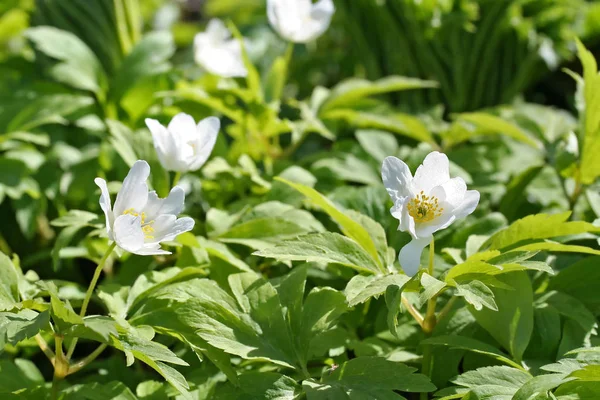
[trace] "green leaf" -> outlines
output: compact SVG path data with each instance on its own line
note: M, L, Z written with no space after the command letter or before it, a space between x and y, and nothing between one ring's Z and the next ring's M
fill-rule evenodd
M401 289L411 280L407 275L393 274L392 275L380 276L369 276L355 275L348 283L344 292L349 305L351 307L364 302L374 296L379 296L387 291L386 290L390 285L394 285Z
M265 98L267 102L279 101L282 96L288 73L288 68L293 52L293 44L289 43L285 55L277 57L272 64L267 74L265 86Z
M14 360L0 360L0 394L4 394L8 398L13 398L7 394L9 394L20 391L26 388L32 388L44 383L44 379L43 376L34 364L34 363L29 360L18 358Z
M527 382L516 392L512 398L512 400L529 400L536 397L533 395L541 394L553 389L564 383L572 379L566 377L566 374L548 374L546 375L540 375L532 378Z
M419 294L419 305L424 305L427 301L433 297L438 295L443 288L447 286L447 283L441 281L426 273L422 273L420 280L420 283L424 290Z
M478 399L511 400L513 396L521 386L531 379L531 375L522 370L505 366L492 366L488 367L479 368L475 370L466 372L455 378L451 381L456 385L469 388L471 393Z
M502 118L488 113L479 112L475 113L464 113L459 115L458 120L472 124L479 128L478 130L464 130L460 132L469 132L470 137L454 137L450 138L453 144L478 136L500 134L505 135L530 146L537 149L541 149L541 144L530 136L518 126L509 122Z
M48 26L41 26L28 29L25 34L35 45L38 50L50 57L60 61L56 65L51 68L50 73L56 80L76 88L91 91L103 97L103 88L106 81L106 77L101 65L95 55L84 42L75 35L73 33Z
M66 332L75 325L83 325L84 323L83 318L74 312L70 304L62 301L59 297L56 285L52 282L41 282L40 285L49 293L51 300L51 315L57 330L62 333Z
M484 342L464 336L452 335L442 335L423 340L421 344L442 345L447 346L451 348L465 350L491 357L501 362L519 369L524 370L522 366L509 358L501 351L497 348Z
M19 276L17 270L8 256L0 252L0 310L12 308L12 306L20 300L18 284L19 284Z
M158 31L149 33L139 42L136 45L123 61L115 76L111 81L111 98L117 101L122 98L125 93L145 78L170 71L170 65L168 61L175 52L175 47L171 33L167 31Z
M494 299L494 292L485 284L477 280L473 280L464 284L455 283L457 292L456 295L464 297L465 301L472 305L478 312L485 307L494 311L498 311L498 307Z
M552 215L544 214L540 214L530 215L516 221L508 227L491 236L481 247L482 250L489 249L503 249L516 244L522 241L536 239L545 239L554 237L571 235L589 232L598 232L599 229L590 223L579 221L567 222L571 213L570 211Z
M381 179L379 175L374 171L368 163L351 154L343 154L338 157L332 158L324 158L319 160L313 164L313 169L316 171L322 169L330 170L329 172L332 176L341 180L360 183L368 185L375 185L380 183Z
M239 385L235 387L231 385L224 386L220 386L215 394L214 400L294 400L302 398L303 395L301 386L293 379L287 376L278 373L265 371L258 372L247 372L239 375Z
M552 279L549 284L549 289L568 294L578 299L589 309L596 315L600 315L600 300L596 288L600 287L600 268L598 268L600 261L600 257L588 257L560 271L559 274Z
M555 252L578 253L585 254L600 255L600 250L594 249L589 247L577 245L571 245L545 240L546 241L523 245L517 247L513 250L530 251L544 251Z
M45 311L40 313L27 309L23 309L16 313L6 312L0 312L0 354L3 351L6 344L16 345L18 343L34 336L41 331L49 328L49 312Z
M20 110L12 119L7 128L8 131L28 130L44 125L51 124L59 124L66 125L68 121L66 117L76 112L93 104L94 100L90 97L81 95L59 94L52 94L39 97Z
M373 274L379 271L378 267L370 256L353 240L339 234L330 232L315 234L308 234L292 239L283 241L274 246L258 251L252 254L264 257L273 258L283 261L298 261L336 263L352 268L358 271L367 272Z
M96 382L74 385L61 392L61 395L64 394L66 400L74 399L89 400L103 400L107 399L120 400L139 400L124 383L113 381L104 384Z
M415 374L416 369L403 364L387 360L381 357L357 357L342 364L329 373L324 375L321 383L305 380L303 384L308 400L341 399L345 398L376 399L401 399L401 397L392 392L396 390L407 392L431 392L436 388L427 377L421 374Z
M345 121L349 124L361 129L374 129L387 131L404 136L417 141L435 144L433 137L425 125L417 118L407 114L396 113L389 115L372 112L341 108L328 111L322 114L321 118L325 120L340 120Z
M489 309L471 310L479 324L506 349L510 352L513 358L520 362L530 340L533 329L533 292L531 282L526 272L514 272L498 276L499 280L513 288L515 290L509 290L498 288L492 290L498 311L493 311Z
M321 111L325 111L333 108L353 105L357 100L374 95L400 91L424 88L436 88L440 85L436 82L398 76L389 76L373 82L357 78L353 78L343 81L332 88L329 95L321 106Z
M256 67L252 63L248 56L243 36L241 34L237 28L232 22L228 22L228 27L232 34L240 43L243 62L247 70L246 83L248 88L257 100L261 101L263 98L263 90L261 84L260 75Z
M377 130L358 130L355 135L360 144L365 151L378 162L382 162L387 156L395 154L398 152L398 144L396 138L389 132Z
M596 61L592 53L586 49L581 42L577 40L578 55L583 66L583 82L579 81L580 85L584 85L578 89L583 91L583 102L579 108L580 118L582 122L583 131L579 134L581 154L578 177L581 183L586 184L592 184L600 174L600 163L597 156L600 152L600 111L600 98L598 95L600 88L600 78Z
M330 200L312 188L301 184L288 181L280 177L275 178L300 192L321 208L339 225L342 232L347 236L356 241L372 258L376 266L382 267L381 260L379 260L377 253L377 249L367 230L358 223L338 209Z
M518 214L520 210L520 206L525 199L524 193L526 193L526 188L538 175L544 167L544 165L539 166L528 167L526 170L517 175L511 180L506 189L506 193L502 198L499 207L500 212L510 220L513 220Z

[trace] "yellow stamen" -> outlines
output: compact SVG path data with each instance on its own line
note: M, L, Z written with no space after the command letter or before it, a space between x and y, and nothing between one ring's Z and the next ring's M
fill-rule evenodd
M153 220L146 222L147 217L145 212L138 213L132 208L131 208L124 211L123 214L127 214L132 215L136 217L141 217L141 221L140 221L142 228L142 230L145 234L145 238L150 239L154 239L154 236L149 235L149 233L151 233L155 231L155 230L152 226L152 225L155 221Z
M439 207L439 200L434 196L426 196L422 190L417 196L410 201L407 207L409 215L413 217L416 222L428 222L441 215L444 209Z

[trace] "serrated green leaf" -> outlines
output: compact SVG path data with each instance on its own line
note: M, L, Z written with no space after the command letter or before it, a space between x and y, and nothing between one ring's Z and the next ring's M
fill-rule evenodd
M511 400L516 391L531 378L531 375L522 370L505 366L492 366L480 368L476 370L465 372L451 381L455 384L464 387L469 388L471 393L478 398L500 400Z
M23 309L16 313L8 312L0 312L0 354L3 351L6 344L16 345L19 342L32 337L41 331L49 328L49 312L45 311L40 313L27 309Z
M315 234L307 234L291 240L285 240L272 247L255 252L254 255L282 260L336 263L355 269L362 272L367 272L373 274L379 271L378 267L370 256L353 240L339 234L330 232Z
M356 275L349 281L344 291L346 296L346 299L350 307L353 307L368 300L374 296L379 296L384 293L389 285L394 285L401 289L411 280L408 276L399 274L390 274L392 275L378 276L368 276Z
M0 253L0 310L4 310L10 308L19 301L19 287L18 289L19 279L17 270L8 256L1 252Z
M462 297L478 311L482 310L484 307L494 311L498 311L498 307L494 298L494 292L486 285L482 282L477 280L473 280L463 284L455 283L457 293L455 294Z

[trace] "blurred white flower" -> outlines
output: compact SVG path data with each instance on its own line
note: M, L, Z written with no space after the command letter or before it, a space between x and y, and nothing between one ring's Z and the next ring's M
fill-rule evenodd
M222 77L245 77L248 73L243 61L241 45L237 39L231 38L231 34L222 21L218 19L213 19L209 21L205 32L197 33L194 39L194 51L195 61L209 72Z
M407 275L413 276L419 271L421 252L432 240L434 233L449 226L456 220L472 213L478 204L480 197L479 191L467 189L465 181L458 177L451 179L449 173L449 162L446 155L438 152L431 152L425 159L413 177L407 165L396 157L388 157L384 160L382 168L382 177L385 186L394 203L390 211L392 215L400 221L399 230L409 232L413 240L403 247L399 254L399 263Z
M113 208L111 206L111 200L105 179L96 178L95 183L101 188L100 205L106 217L106 226L109 240L114 241L122 249L132 253L140 255L172 254L160 248L160 242L173 240L177 235L191 230L194 226L194 220L188 217L176 218L183 209L184 201L184 191L176 185L165 199L160 199L155 192L148 192L147 180L150 173L150 167L146 161L138 160L134 164L123 182L122 187L118 193Z
M321 0L313 4L311 0L267 0L267 12L269 21L271 25L283 38L292 42L301 43L309 42L315 39L325 32L329 26L335 8L332 0Z
M155 149L162 166L168 171L185 172L198 170L206 162L212 151L215 144L220 127L220 120L215 117L209 117L202 120L196 125L193 117L184 113L178 113L166 127L156 120L147 118L145 122L152 134Z

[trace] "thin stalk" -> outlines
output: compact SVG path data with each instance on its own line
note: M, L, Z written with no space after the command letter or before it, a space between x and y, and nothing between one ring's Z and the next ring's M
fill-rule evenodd
M96 359L106 348L108 344L101 344L91 353L86 357L78 362L70 366L67 374L69 375L77 372Z
M412 304L402 295L401 298L402 303L420 326L423 328L424 317L420 314L418 310L416 310Z
M131 50L132 46L130 34L128 27L126 15L124 6L122 0L113 0L117 29L118 36L121 47L122 53L126 56Z
M435 313L437 301L437 296L433 296L427 303L427 310L422 327L426 336L430 336L434 329L437 321ZM421 373L428 377L431 375L432 351L432 345L425 345L423 348L423 352ZM433 276L434 270L434 258L435 252L434 239L432 239L429 249L429 262L428 271L429 275ZM428 393L421 393L420 396L421 400L428 400Z
M85 296L80 312L80 316L83 317L85 316L90 300L99 278L102 271L107 260L113 251L116 246L116 242L113 242L109 247L97 266ZM74 338L68 350L67 355L67 359L70 359L74 351L77 344L78 338Z
M437 317L437 321L443 320L452 309L455 303L458 299L458 297L457 296L453 296L440 311Z
M172 187L176 186L181 178L182 174L181 172L176 172L173 179L172 186Z
M46 356L52 364L54 366L55 361L55 357L54 353L47 343L39 333L35 335L35 339L38 345L42 351Z

